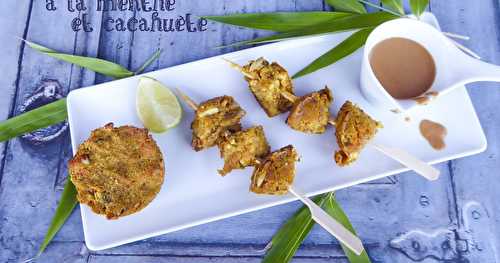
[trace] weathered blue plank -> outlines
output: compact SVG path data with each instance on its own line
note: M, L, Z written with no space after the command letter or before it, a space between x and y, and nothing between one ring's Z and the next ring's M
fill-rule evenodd
M498 133L500 116L495 109L500 95L483 84L472 86L470 90L490 143L489 150L484 154L438 166L444 174L438 182L428 182L412 173L397 176L392 179L354 187L339 191L337 196L362 238L374 262L437 262L498 262L499 238L497 224L500 212L495 204L499 194L495 191L500 185L497 179L499 142ZM295 202L127 245L99 252L88 251L83 242L79 211L75 213L39 262L259 262L264 248L276 230L301 204ZM9 32L19 32L27 26L27 37L59 50L103 57L135 70L158 48L164 49L161 59L147 70L153 70L227 52L233 49L218 50L211 47L260 36L267 33L210 23L205 33L104 32L100 27L102 19L132 16L130 14L90 12L95 31L89 34L74 34L67 25L73 16L62 10L51 14L44 10L45 1L33 1L30 24L16 24L9 28ZM0 191L0 262L26 259L35 253L55 208L65 176L67 158L71 155L68 137L48 145L35 147L16 139L9 143ZM483 1L473 4L454 1L432 1L431 10L438 16L445 30L470 35L473 39L466 44L490 61L500 62L499 40L500 18L497 1ZM17 107L44 78L57 79L66 89L90 85L94 82L94 74L26 50L22 56L17 102L5 97L0 98L0 114L7 114L13 101ZM249 12L319 10L327 8L321 0L214 0L177 1L176 10L163 15L174 16L189 13L199 15ZM347 262L337 242L320 227L315 227L298 252L295 262ZM9 6L17 6L16 12L0 12L2 18L26 22L29 12L26 3L8 0ZM8 68L5 79L0 80L0 89L5 93L12 93L18 68ZM9 52L0 63L2 70L8 65L17 65L19 46L16 42L6 47ZM109 79L98 76L97 83Z
M500 229L498 225L500 218L500 207L496 204L500 197L498 190L500 186L499 174L500 166L499 150L500 146L500 136L498 132L500 128L500 114L497 109L500 99L499 84L480 83L467 86L488 140L488 148L486 152L472 157L456 160L451 163L449 168L453 178L454 196L459 219L460 238L468 239L469 254L467 258L472 262L491 262L500 260ZM440 19L444 30L469 36L472 40L460 42L479 54L484 60L500 65L500 25L499 4L498 0L491 0L473 4L461 1L433 1L432 10Z
M0 17L8 17L12 15L17 19L7 19L0 29L0 39L3 49L2 54L3 58L0 61L0 67L2 70L2 78L0 78L0 85L2 93L0 97L0 120L7 119L13 111L14 98L16 97L16 90L18 75L20 68L19 62L21 57L23 47L22 42L16 39L16 37L24 37L27 30L26 21L29 20L29 15L31 6L30 2L25 2L19 3L12 1L5 3L4 7L0 10ZM5 143L0 143L0 171L3 168L4 154L6 150ZM2 176L1 171L0 173L0 185Z
M67 135L48 144L34 145L20 139L14 139L9 142L2 172L2 183L0 187L0 262L17 262L30 257L34 255L45 233L55 209L60 192L56 185L62 152L69 147ZM97 51L99 32L92 34L75 34L68 25L76 14L70 14L61 7L52 13L45 10L45 1L27 1L32 3L32 9L28 8L24 5L19 5L18 1L10 1L7 6L11 7L12 14L6 14L1 20L20 21L27 28L26 33L23 37L64 52L72 53L76 51L90 55L96 55ZM58 81L65 92L73 88L92 84L94 80L94 73L83 73L78 69L70 65L42 55L26 47L19 62L19 76L15 100L13 102L16 110L42 85L51 81ZM79 216L75 214L58 237L63 237L67 240L81 240L82 232ZM18 8L27 8L29 20L13 11ZM2 66L2 71L7 69Z

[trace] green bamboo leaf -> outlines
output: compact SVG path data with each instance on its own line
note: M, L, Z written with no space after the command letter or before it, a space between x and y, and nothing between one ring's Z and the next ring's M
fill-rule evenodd
M136 75L140 74L150 65L160 57L162 50L163 49L158 49L149 59L145 61L143 65L136 71L135 72Z
M312 218L309 209L305 206L303 206L281 227L271 240L270 247L265 256L262 262L265 263L284 263L288 262L292 259L300 245L308 234L315 223ZM323 194L313 199L314 202L320 206L323 206L326 202L328 198L328 194Z
M403 6L402 0L381 0L382 4L386 7L402 15L404 15L405 14Z
M22 114L7 120L0 123L0 142L2 142L21 135L27 133L52 125L65 121L67 117L66 99L61 99L59 100Z
M223 16L205 16L203 18L223 23L255 29L268 30L279 32L283 32L297 30L310 26L331 21L352 15L353 14L342 12L326 12L315 11L311 12L287 12L265 13L243 14L238 14Z
M344 11L353 13L357 13L361 14L366 13L366 10L364 6L356 0L326 0L327 3L338 11Z
M354 229L347 216L344 212L340 206L336 201L333 193L329 193L325 203L323 207L326 212L354 234L357 235ZM365 249L360 256L357 255L348 248L341 244L342 248L348 259L350 263L369 263L371 262Z
M273 263L277 262L284 263L290 262L300 245L311 230L315 223L312 218L309 209L305 206L303 206L282 226L271 240L270 247L265 256L262 262L265 263ZM313 201L325 210L330 215L343 225L350 231L355 234L356 233L348 218L336 201L333 193L327 193L313 198ZM359 256L352 252L346 247L342 246L343 250L351 263L371 263L366 251L365 251Z
M414 14L418 17L425 11L429 3L429 0L410 0L410 6L413 13Z
M120 78L129 77L135 74L120 65L104 60L96 58L59 53L53 50L35 43L25 40L24 41L27 45L33 49L54 58L68 62L93 71L104 75L109 76L116 78Z
M316 35L360 29L367 28L371 28L377 26L382 23L399 17L386 12L378 12L359 15L354 15L338 19L333 22L324 23L318 24L313 27L310 27L288 32L281 33L274 35L236 43L227 46L234 46L254 44L265 43L280 41L298 37Z
M21 135L65 121L67 117L66 99L60 99L60 100L53 102L6 120L0 123L0 142L6 141ZM138 72L142 71L159 57L161 50L158 50L153 54L151 58L147 60ZM48 48L29 42L25 42L29 45L31 45L39 51L45 54L53 55L52 51ZM112 74L107 76L115 77L119 78L117 74ZM107 75L108 73L106 69L100 72ZM105 61L106 63L115 64L110 62ZM89 69L93 70L95 69L89 68Z
M60 199L59 204L54 215L48 230L38 252L37 257L41 255L51 241L69 217L76 206L77 202L76 193L76 189L68 176L67 181Z
M315 60L310 64L300 71L293 76L293 78L298 78L314 72L330 65L351 54L357 50L364 45L368 36L374 28L366 28L356 32L339 44L326 53L321 56Z

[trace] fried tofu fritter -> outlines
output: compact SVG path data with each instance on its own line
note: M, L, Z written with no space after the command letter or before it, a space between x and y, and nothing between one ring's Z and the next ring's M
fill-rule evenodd
M336 137L340 150L335 152L334 159L339 166L346 166L355 161L358 157L359 153L365 146L376 134L379 128L382 128L382 124L374 120L361 109L349 101L346 101L341 108L336 119Z
M270 64L265 58L260 58L254 61L251 61L242 68L248 74L253 76L253 78L245 77L245 78L249 84L249 88L261 106L269 117L273 117L280 114L288 111L292 107L293 103L289 101L280 94L286 91L287 92L293 94L293 87L291 79L287 71L278 64L274 62Z
M329 108L333 98L329 89L326 87L323 89L306 95L299 98L299 100L295 102L286 121L289 126L290 127L295 130L307 133L314 133L319 134L325 132L328 124L330 113Z
M232 97L228 96L222 96L211 99L200 104L195 113L195 118L191 124L192 132L192 147L197 151L214 146L220 142L224 138L231 133L236 132L241 130L240 120L246 113Z
M164 163L161 151L146 129L142 129L130 126L124 126L116 128L111 123L93 131L89 139L82 143L73 159L69 163L69 174L77 190L77 197L80 203L87 204L96 213L105 215L109 219L114 219L134 213L146 207L155 197L160 190L164 180Z
M255 165L256 161L266 156L270 151L270 147L265 136L264 131L262 126L257 126L246 130L237 132L231 135L225 140L219 143L219 147L221 156L224 160L224 168L218 171L223 176L235 169L243 169L246 167Z
M251 178L250 191L259 194L282 195L287 193L290 185L292 185L295 175L295 164L299 158L295 149L291 144L270 154L256 166Z

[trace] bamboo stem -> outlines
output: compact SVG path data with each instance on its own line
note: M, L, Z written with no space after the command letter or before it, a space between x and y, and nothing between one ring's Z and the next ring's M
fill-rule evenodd
M442 32L445 36L458 39L465 40L470 40L470 37L468 36L458 34L449 32Z

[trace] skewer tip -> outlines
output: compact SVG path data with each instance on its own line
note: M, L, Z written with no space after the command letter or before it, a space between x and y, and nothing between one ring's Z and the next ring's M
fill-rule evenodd
M255 79L255 77L251 74L245 71L243 67L240 65L226 58L222 57L221 58L225 61L233 68L237 70L241 73L246 77L250 79Z
M198 107L197 103L195 103L192 99L182 92L179 88L175 88L176 93L178 94L181 99L185 101L188 105L190 107L195 111L196 111Z
M220 57L223 58L221 59L227 62L232 67L239 70L242 70L242 67L238 64L224 57Z

